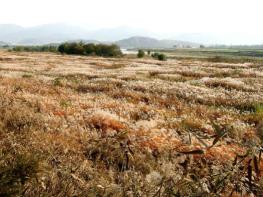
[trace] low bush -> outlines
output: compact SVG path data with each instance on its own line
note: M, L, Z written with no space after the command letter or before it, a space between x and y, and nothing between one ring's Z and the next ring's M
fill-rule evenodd
M155 52L155 53L152 54L152 57L155 59L157 59L161 61L166 61L167 59L166 55L164 54L160 54Z
M162 61L166 61L167 60L166 55L162 54L159 54L158 56L158 60Z
M149 49L147 52L148 55L151 55L151 51Z
M0 196L11 196L22 195L26 191L25 187L26 183L33 179L37 177L37 173L39 172L39 158L34 155L30 153L24 153L22 154L20 153L13 155L7 152L2 152L0 155L1 156L0 169Z
M145 56L145 52L143 50L139 50L137 56L139 58L143 58Z

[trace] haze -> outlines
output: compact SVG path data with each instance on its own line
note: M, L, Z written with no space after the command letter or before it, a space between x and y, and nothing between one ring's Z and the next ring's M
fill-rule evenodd
M183 0L156 0L152 1L148 0L111 0L113 1L103 0L90 1L84 0L69 0L65 1L43 0L6 0L1 2L0 24L16 24L26 27L53 23L62 23L78 25L87 29L110 28L122 26L143 29L152 33L158 37L163 38L173 38L184 33L186 39L190 41L196 41L190 36L194 33L202 33L203 36L216 37L213 42L251 44L262 44L263 26L261 25L263 1L259 0L212 0Z

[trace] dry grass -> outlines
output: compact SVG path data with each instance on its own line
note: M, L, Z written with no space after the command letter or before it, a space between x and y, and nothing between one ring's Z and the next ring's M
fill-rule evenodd
M251 64L230 64L214 62L201 62L190 60L160 62L148 59L122 58L118 59L90 57L64 56L46 53L17 53L0 51L0 196L83 196L242 196L259 196L263 191L263 165L262 158L263 122L262 107L263 99L262 66Z

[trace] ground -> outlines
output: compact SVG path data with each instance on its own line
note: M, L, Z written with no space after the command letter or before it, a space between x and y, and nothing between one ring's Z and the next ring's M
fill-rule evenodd
M259 63L231 63L203 61L191 59L173 58L163 62L149 58L139 59L129 56L118 58L105 58L63 55L48 53L20 53L0 51L0 167L0 195L11 195L33 196L40 194L47 196L198 196L222 194L222 196L259 195L263 185L263 163L261 159L261 141L263 137L263 65Z

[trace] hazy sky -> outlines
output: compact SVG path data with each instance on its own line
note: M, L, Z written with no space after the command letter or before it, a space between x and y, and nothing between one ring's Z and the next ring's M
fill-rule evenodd
M97 27L114 27L122 25L145 29L150 31L159 32L218 32L222 33L226 32L263 33L263 27L262 23L263 15L262 11L263 5L263 0L1 0L0 19L0 23L13 23L25 26L30 26L51 23L56 23L60 22Z

